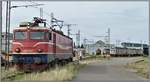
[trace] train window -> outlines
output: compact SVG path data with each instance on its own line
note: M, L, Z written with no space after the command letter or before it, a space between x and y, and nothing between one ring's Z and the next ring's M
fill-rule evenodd
M15 39L20 40L28 38L27 37L27 32L15 32Z
M45 32L30 32L30 39L43 40L45 35Z

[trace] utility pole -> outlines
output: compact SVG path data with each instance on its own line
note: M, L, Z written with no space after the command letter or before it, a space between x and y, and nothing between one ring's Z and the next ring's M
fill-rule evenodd
M67 32L68 30L68 36L70 36L70 30L71 32L70 26L72 26L68 24L67 26L68 28Z
M108 34L108 43L109 55L111 50L111 49L110 36L110 29L109 27L107 32Z
M6 4L6 28L5 32L6 30L5 39L5 50L6 54L5 55L5 59L9 60L8 56L10 55L8 55L9 51L8 47L9 41L9 35L8 37L9 33L10 27L9 29L10 24L9 26L10 20L9 21L10 17L9 14L10 10L9 5L10 5L10 1L7 1ZM5 62L5 70L7 67L8 62Z
M8 47L8 50L7 53L9 53L10 50L10 13L11 13L11 9L10 9L11 8L11 1L8 2L9 5L8 5L8 42L7 43L8 43L8 46L7 47ZM8 58L8 59L10 59ZM9 56L8 56L9 57Z
M51 13L51 25L52 29L54 26L58 26L60 28L60 32L63 26L64 21L60 20L59 20L55 18L53 13Z
M77 25L75 24L64 24L64 26L67 26L68 37L69 36L71 35L70 31L71 31L70 27L73 25Z
M0 40L1 38L0 43L0 58L2 55L2 1L0 1ZM0 60L1 62L1 57ZM1 66L0 69L1 71Z
M51 13L51 23L50 21L51 25L52 29L54 27L53 24L54 15L55 14Z
M77 45L79 48L80 44L80 31L79 29L77 34L76 35L76 39Z
M43 18L43 8L40 8L40 18Z
M2 1L0 1L0 40L1 38L0 43L0 60L1 62L2 52ZM0 65L0 70L2 74L2 72L1 67ZM1 74L0 76L1 78Z
M8 34L8 14L9 6L9 2L7 0L6 5L6 26L5 33L6 33L4 37L5 41L5 51L7 54L7 44L8 38L7 40L8 36L7 38ZM6 57L6 56L5 55L5 57Z
M6 54L5 55L5 60L6 58L8 62L9 61L9 53L8 55L9 51L10 39L10 11L11 5L11 1L7 1L6 8L6 28L5 32L6 30L5 39L5 50ZM7 67L8 63L7 61L5 64L5 70Z
M72 34L69 35L75 35L76 37L76 43L77 45L75 46L79 47L80 45L80 30L78 30L78 33Z
M87 38L83 39L84 47L86 47L86 43L87 39L85 39Z

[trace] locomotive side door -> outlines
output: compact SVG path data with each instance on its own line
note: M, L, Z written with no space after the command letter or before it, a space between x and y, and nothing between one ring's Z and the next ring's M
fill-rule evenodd
M57 34L53 33L53 54L56 55L56 35Z

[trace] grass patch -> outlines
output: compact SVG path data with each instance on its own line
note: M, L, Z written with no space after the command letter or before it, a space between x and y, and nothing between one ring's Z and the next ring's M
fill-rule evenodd
M37 72L25 74L21 77L19 77L19 76L15 78L15 80L24 81L29 80L33 81L31 80L37 81L35 80L50 81L67 81L65 80L69 81L67 80L72 80L77 74L80 68L84 67L86 65L84 64L75 64L72 63L68 64L64 66L60 67L62 66L59 66L55 68L46 70L42 72Z
M14 68L9 68L5 69L4 67L1 67L1 80L7 77L8 77L13 74L17 73L17 70Z
M17 76L21 77L19 76L25 73L22 72L20 71L16 71L18 70L14 67L11 67L6 69L3 67L1 67L1 80L14 80L16 76Z
M137 74L138 74L143 77L149 79L149 61L147 57L143 57L142 59L136 62L128 64L127 67L135 70Z

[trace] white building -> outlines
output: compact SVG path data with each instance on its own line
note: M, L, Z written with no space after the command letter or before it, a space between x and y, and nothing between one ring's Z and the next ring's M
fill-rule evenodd
M91 54L96 54L96 51L99 49L101 51L101 55L102 54L106 53L106 49L108 49L108 44L107 44L104 42L100 40L95 43L93 44L86 44L85 47L86 53ZM116 46L112 44L110 46L111 50L112 49Z
M102 41L100 40L95 43L93 44L86 44L85 47L86 53L91 54L96 54L96 50L99 49L101 50L101 54L104 53L104 50L106 46L105 47L106 44Z

